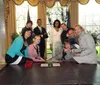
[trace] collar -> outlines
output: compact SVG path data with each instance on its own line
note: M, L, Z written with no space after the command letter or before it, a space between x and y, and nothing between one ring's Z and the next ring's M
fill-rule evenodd
M38 28L41 28L39 25Z

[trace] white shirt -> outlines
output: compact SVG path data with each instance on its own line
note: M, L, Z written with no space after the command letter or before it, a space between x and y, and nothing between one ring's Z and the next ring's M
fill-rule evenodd
M56 31L53 27L50 32L50 44L57 42L61 42L61 36L62 30L63 29L59 28L59 31Z
M42 29L39 25L38 27L40 31L41 33L42 31Z

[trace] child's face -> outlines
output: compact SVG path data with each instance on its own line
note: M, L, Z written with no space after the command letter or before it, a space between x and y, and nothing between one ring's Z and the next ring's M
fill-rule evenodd
M40 37L38 36L36 36L34 40L35 43L38 44L40 43Z
M69 43L65 43L65 48L71 49L70 48L70 44Z

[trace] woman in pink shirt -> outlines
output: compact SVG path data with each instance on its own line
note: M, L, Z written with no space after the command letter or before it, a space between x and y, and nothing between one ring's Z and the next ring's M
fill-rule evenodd
M40 36L36 36L35 35L33 44L29 45L28 50L28 54L29 58L30 58L35 62L45 62L45 61L41 56L40 58L40 53L38 44L40 43Z

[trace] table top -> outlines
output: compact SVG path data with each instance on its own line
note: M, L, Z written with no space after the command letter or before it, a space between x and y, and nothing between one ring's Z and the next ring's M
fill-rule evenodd
M60 62L61 66L55 67L54 68L51 64L49 67L43 67L39 66L42 64L38 63L34 63L32 67L33 68L27 68L23 66L25 65L13 65L5 67L5 69L0 72L0 85L100 85L100 65L95 65L83 64L79 64L71 62Z

